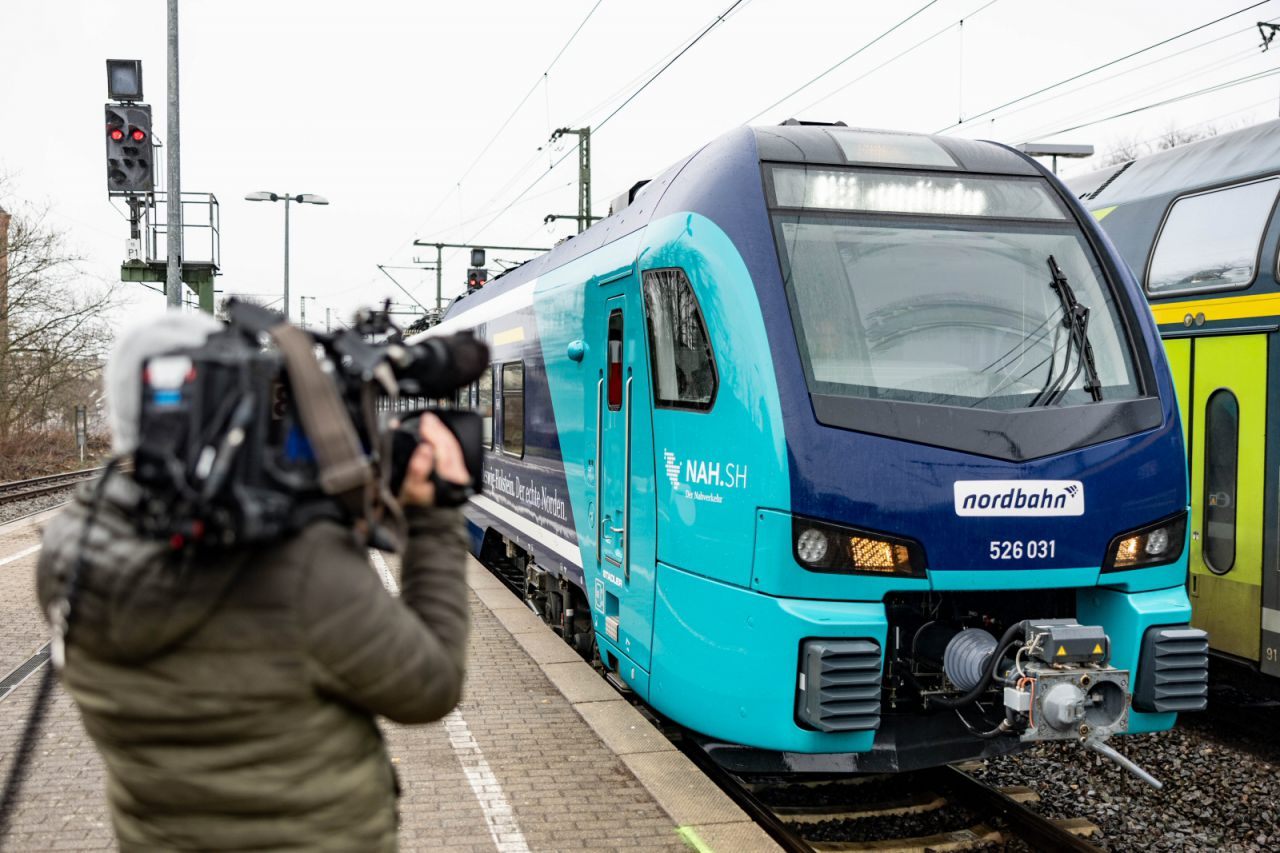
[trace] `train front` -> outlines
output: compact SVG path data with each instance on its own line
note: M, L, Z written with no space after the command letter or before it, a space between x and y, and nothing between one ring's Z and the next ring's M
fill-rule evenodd
M995 144L834 128L784 127L754 133L764 215L709 211L743 252L763 320L785 441L785 493L760 501L755 511L749 592L682 577L659 590L657 635L679 664L655 673L655 705L678 705L681 720L728 743L712 747L720 761L738 769L903 770L1005 751L1039 740L1071 740L1116 758L1110 736L1167 729L1178 711L1203 707L1207 672L1204 635L1188 627L1186 467L1173 389L1155 328L1135 283L1086 213L1033 161ZM708 609L699 620L674 605L698 601ZM697 482L699 468L687 465L679 472ZM760 244L776 250L770 270ZM727 148L719 167L731 171Z

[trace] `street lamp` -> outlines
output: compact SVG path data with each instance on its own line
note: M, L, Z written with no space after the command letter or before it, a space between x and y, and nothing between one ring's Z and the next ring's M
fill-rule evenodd
M260 191L246 194L244 198L250 201L268 201L272 202L285 201L284 257L284 317L288 321L290 304L289 291L289 206L291 202L305 204L328 205L329 201L322 196L314 194L279 194L272 192Z

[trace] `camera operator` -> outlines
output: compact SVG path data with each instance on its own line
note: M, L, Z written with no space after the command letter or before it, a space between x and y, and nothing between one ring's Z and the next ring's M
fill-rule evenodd
M384 590L351 526L320 520L282 541L223 549L173 549L169 543L140 537L135 524L143 492L129 474L116 472L100 490L87 489L48 526L38 570L39 601L46 613L67 595L68 579L76 575L75 612L61 676L106 764L108 798L121 850L396 850L398 785L374 715L407 724L435 721L455 707L462 689L468 628L464 535L459 510L435 508L431 472L454 484L468 480L460 444L438 418L427 414L400 493L408 527L399 599ZM199 345L221 326L204 316L172 314L123 336L105 370L115 452L128 457L138 446L139 379L145 360L178 347Z

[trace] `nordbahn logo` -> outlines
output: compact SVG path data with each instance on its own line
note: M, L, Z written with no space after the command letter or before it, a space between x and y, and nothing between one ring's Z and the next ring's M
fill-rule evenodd
M1078 516L1085 514L1084 488L1080 481L1052 480L981 480L977 481L955 481L954 486L955 513L960 516Z

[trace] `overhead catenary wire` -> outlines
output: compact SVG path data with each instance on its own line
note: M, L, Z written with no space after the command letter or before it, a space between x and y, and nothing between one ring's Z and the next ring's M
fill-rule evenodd
M549 74L600 6L603 0L597 0L542 73L517 104L463 173L457 182L460 183L466 179L540 85L544 84Z
M1222 35L1129 68L1122 69L1079 86L1052 94L1047 97L1022 105L1015 109L1004 112L990 120L1004 119L1041 106L1055 100L1072 95L1167 61L1227 39L1236 37L1244 33L1254 30L1252 25Z
M749 124L764 114L788 100L797 94L825 77L866 50L873 46L936 4L940 0L930 0L915 11L869 41L838 62L808 81L777 100L746 120L743 124Z
M973 115L963 121L957 122L940 129L934 133L945 133L958 127L997 112L1043 93L1067 84L1155 49L1266 4L1269 0L1260 1L1223 16L1114 59L1049 85Z
M569 181L557 185L525 199L526 203L531 202L560 191L573 185L574 181ZM370 282L379 281L378 277L374 276L370 280L346 288L330 291L334 295L341 295L369 287ZM458 227L476 222L492 214L494 210L490 208L454 226ZM446 254L446 260L457 253ZM390 264L383 264L384 267L391 268ZM543 226L540 224L536 230L540 230Z
M1093 103L1087 108L1068 115L1057 115L1053 121L1041 123L1014 135L1037 140L1058 125L1093 117L1105 110L1142 102L1152 96L1172 90L1189 81L1197 83L1204 80L1209 74L1237 66L1255 59L1257 55L1251 49L1224 57L1151 85L1101 103Z
M719 14L686 45L661 67L603 119L593 125L593 133L597 133L633 101L639 95L715 28L722 23L736 10L752 0L736 0ZM531 191L557 167L576 151L580 144L580 140L571 146L559 158L478 230L474 236L461 242L473 242L482 233Z
M919 48L929 43L962 24L965 20L970 20L1000 0L989 0L985 4L954 22L940 29L931 35L919 41L864 73L797 111L795 115L800 115L826 101L857 83L910 54Z
M541 74L538 75L534 82L456 181L448 193L444 194L423 220L423 224L413 231L411 236L391 253L397 252L410 242L413 238L443 207L453 193L472 172L535 92L539 86L545 83L547 77L603 2L603 0L597 0L560 48Z
M1153 103L1114 114L1106 117L1059 129L1039 135L1044 136L1053 136L1070 132L1171 104L1263 79L1269 78L1280 74L1280 68L1249 74L1248 75Z

